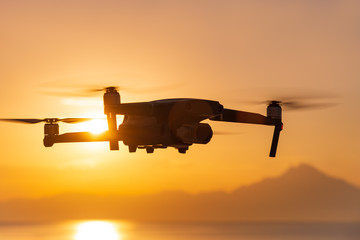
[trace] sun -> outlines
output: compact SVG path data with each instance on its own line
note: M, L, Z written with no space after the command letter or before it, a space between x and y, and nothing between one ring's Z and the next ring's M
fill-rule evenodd
M108 127L106 119L95 119L90 121L78 124L77 129L79 131L85 131L90 132L94 134L98 134L108 130Z
M79 132L89 132L95 134L99 134L108 130L108 125L107 120L105 115L105 117L101 115L95 115L94 119L90 121L80 123L76 124L71 128L69 128L69 130ZM122 116L117 116L117 123L119 124L123 122L124 117ZM86 118L89 116L83 116Z
M90 222L85 222L78 225L77 224L76 230L76 234L74 235L74 239L77 240L121 240L121 236L120 234L113 223L105 221L88 221Z

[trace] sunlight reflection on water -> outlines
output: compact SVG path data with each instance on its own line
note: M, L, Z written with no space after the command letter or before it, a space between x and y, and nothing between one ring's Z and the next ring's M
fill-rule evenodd
M74 240L100 240L98 239L107 240L122 240L122 236L119 230L118 224L112 223L114 222L104 221L85 221L87 222L83 222L76 225L76 232L74 236Z

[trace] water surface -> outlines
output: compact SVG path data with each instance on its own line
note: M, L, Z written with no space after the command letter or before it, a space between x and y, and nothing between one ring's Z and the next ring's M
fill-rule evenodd
M95 240L163 240L167 239L180 240L221 240L225 239L234 240L273 240L277 239L286 240L356 240L360 239L360 223L136 223L115 221L99 220L58 223L46 224L0 224L0 240L7 240Z

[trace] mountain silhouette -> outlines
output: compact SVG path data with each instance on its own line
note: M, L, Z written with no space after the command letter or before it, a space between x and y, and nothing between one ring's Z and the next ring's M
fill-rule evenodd
M241 187L228 194L220 191L196 194L190 194L178 191L141 196L102 196L87 194L65 194L37 199L17 199L0 203L0 221L51 221L75 219L105 218L140 221L360 221L360 189L340 179L331 177L308 165L303 164L291 168L279 177L266 179L248 186Z

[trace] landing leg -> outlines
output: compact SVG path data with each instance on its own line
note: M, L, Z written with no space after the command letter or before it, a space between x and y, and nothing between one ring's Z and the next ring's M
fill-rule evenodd
M154 152L154 148L152 147L146 147L146 152L149 153L153 153Z
M128 148L129 148L129 152L131 153L136 152L137 148L137 146L135 145L129 145Z
M188 149L188 147L184 147L186 148L178 148L178 152L184 154L185 154Z

